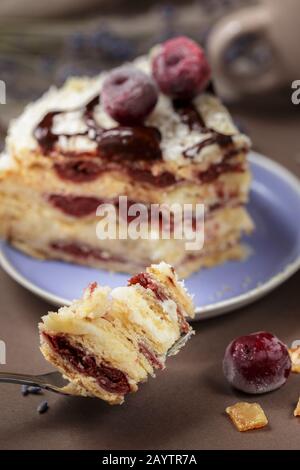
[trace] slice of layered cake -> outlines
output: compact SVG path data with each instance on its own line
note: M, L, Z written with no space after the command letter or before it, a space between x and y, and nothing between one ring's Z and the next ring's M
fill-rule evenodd
M46 359L54 365L70 382L65 392L86 396L98 397L112 404L122 403L126 394L137 390L139 382L147 381L148 375L154 376L156 369L164 369L167 356L176 354L194 332L187 322L187 317L194 317L194 308L191 298L178 278L173 268L165 263L148 267L146 271L131 278L127 287L121 287L111 290L93 283L86 289L82 299L74 302L70 307L61 307L57 313L51 312L40 322L41 350Z
M253 225L245 207L248 198L250 175L246 157L250 146L249 139L236 128L229 114L213 91L208 64L202 49L188 38L176 38L154 48L148 56L139 58L132 63L93 78L70 78L61 89L52 88L40 99L27 107L22 115L11 124L6 142L6 150L0 161L0 235L18 248L35 257L59 259L111 270L135 272L150 264L164 260L173 265L181 276L186 276L203 266L210 266L228 259L239 258L243 255L240 239L241 234L252 231ZM97 209L99 205L108 204L116 209L116 233L124 233L123 225L127 227L137 213L136 202L143 205L144 220L150 220L152 206L164 204L164 213L148 232L149 236L140 238L99 236ZM171 205L175 204L180 207L187 204L192 207L191 224L196 234L203 228L194 209L197 204L205 204L204 245L202 249L186 249L186 238L173 236L177 222ZM129 210L126 214L120 215L120 196L126 196ZM171 229L169 238L161 236L162 222L166 219Z

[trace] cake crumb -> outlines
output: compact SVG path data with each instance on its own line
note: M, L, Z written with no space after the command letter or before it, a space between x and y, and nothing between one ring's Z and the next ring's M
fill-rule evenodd
M294 411L294 416L296 417L300 416L300 397L299 397L296 407Z
M238 431L242 432L255 429L263 428L268 424L268 420L261 406L257 403L239 402L235 404L226 408L226 412L230 417L232 421L238 430Z

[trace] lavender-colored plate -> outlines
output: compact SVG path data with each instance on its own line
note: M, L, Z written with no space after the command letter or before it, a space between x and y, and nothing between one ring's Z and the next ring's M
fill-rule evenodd
M230 311L254 301L285 281L300 267L300 234L299 223L300 201L300 182L283 167L255 152L251 152L249 160L253 174L253 180L249 208L256 225L255 233L244 239L250 249L251 255L243 262L231 261L217 267L200 271L186 280L187 289L193 293L199 319L211 317ZM71 300L79 297L89 282L96 280L101 284L113 287L126 284L127 275L88 268L57 261L40 261L27 256L2 241L0 247L0 262L8 274L26 288L55 305L69 305Z

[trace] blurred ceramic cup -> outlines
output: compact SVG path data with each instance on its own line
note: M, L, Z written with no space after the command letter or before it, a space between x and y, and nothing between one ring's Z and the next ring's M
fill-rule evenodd
M273 90L300 78L299 46L300 42L300 0L261 0L258 4L241 9L227 15L214 26L208 38L208 52L211 64L220 94L229 99L234 99L246 95L259 95Z

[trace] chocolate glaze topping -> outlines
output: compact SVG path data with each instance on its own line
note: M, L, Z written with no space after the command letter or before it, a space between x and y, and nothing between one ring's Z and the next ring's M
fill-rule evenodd
M68 111L53 111L46 114L34 130L34 135L45 155L49 155L54 149L55 145L60 137L71 137L86 136L97 144L98 156L114 161L125 160L156 160L161 158L161 151L160 147L161 135L157 128L152 127L142 126L130 127L120 126L110 129L104 129L99 126L95 119L94 112L95 108L100 102L100 96L99 94L81 108L78 108L70 111L82 111L82 117L86 125L87 130L83 132L72 134L58 134L53 132L53 125L55 116L62 114Z
M206 88L206 92L207 92L213 95L216 95L216 92L214 84L212 80L208 83L208 84Z
M120 126L110 129L103 129L97 122L94 115L95 107L99 105L100 101L100 95L97 95L84 105L71 111L81 111L83 119L87 127L86 131L74 134L58 134L53 132L53 123L56 116L70 111L55 110L46 114L34 130L34 135L45 155L50 155L54 150L56 144L60 136L69 137L86 136L97 144L98 156L106 159L110 161L140 161L144 160L149 161L161 159L162 157L160 146L161 136L158 128L140 125L132 127ZM206 127L204 120L196 108L191 101L173 100L173 109L178 113L183 123L187 125L191 130L198 130L201 132L209 132L213 134L211 137L188 149L184 152L184 156L188 158L193 158L203 147L216 143L222 147L226 147L232 143L232 137L222 134ZM211 82L207 88L207 92L214 93L213 85Z
M188 126L190 130L198 130L202 133L206 128L204 121L202 117L196 108L191 101L173 100L173 107L174 109L180 117L182 122Z
M208 145L217 144L222 148L226 148L232 144L232 137L228 135L218 133L215 131L213 131L213 135L210 137L190 147L183 152L183 155L187 158L194 158L202 149Z
M101 128L95 118L95 108L100 104L101 96L97 95L84 105L72 110L55 110L46 114L34 130L34 135L43 153L48 156L55 155L55 147L60 137L68 138L81 136L85 136L96 144L97 152L58 152L67 158L54 162L54 169L60 178L78 183L90 182L97 179L101 173L114 170L115 166L122 162L122 169L136 180L160 187L167 187L179 182L175 175L168 171L164 171L160 174L154 175L151 169L154 162L163 158L160 146L161 138L160 132L157 128L143 125L139 126L119 126L109 129ZM191 101L173 100L174 111L179 115L182 122L187 125L189 129L209 134L207 138L186 149L183 153L184 157L191 159L195 158L203 148L209 145L216 144L227 151L235 150L231 136L220 133L207 127L200 113ZM82 118L86 126L86 131L74 134L58 134L53 131L54 119L58 115L77 111L81 112ZM214 93L212 82L207 87L207 92Z
M137 160L156 160L161 159L161 152L160 148L161 134L155 127L137 126L139 127L118 127L103 131L98 134L97 141L100 155L112 161Z
M178 113L181 118L182 122L188 126L192 130L198 130L201 132L206 132L212 134L211 136L192 146L186 149L182 154L187 158L193 158L205 147L209 145L216 144L223 148L227 148L233 144L232 136L221 133L213 129L207 128L203 119L199 112L191 101L173 100L173 106L174 110Z
M44 153L47 154L51 151L57 140L59 136L53 133L52 129L54 118L56 115L60 114L60 111L54 111L46 114L40 122L34 131L34 135Z

